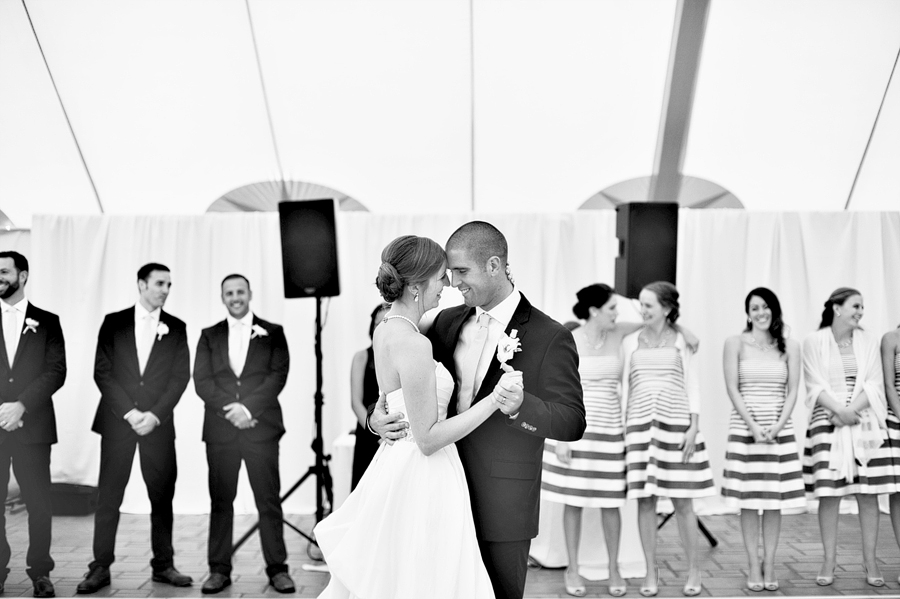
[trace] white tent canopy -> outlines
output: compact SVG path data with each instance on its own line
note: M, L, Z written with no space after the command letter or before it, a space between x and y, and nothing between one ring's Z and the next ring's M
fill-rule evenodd
M285 178L337 188L375 212L435 213L572 211L597 192L622 181L650 174L655 153L677 1L441 0L164 0L0 0L0 208L18 226L29 226L34 213L110 214L199 214L227 191L256 182ZM712 0L699 69L683 173L712 181L734 193L749 210L843 210L870 135L900 46L900 4L892 0ZM900 74L889 91L849 208L857 210L894 210L900 197Z

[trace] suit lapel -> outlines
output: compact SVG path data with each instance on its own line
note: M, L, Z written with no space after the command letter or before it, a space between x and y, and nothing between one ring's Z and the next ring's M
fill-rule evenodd
M519 303L511 319L503 334L510 337L513 329L517 330L516 337L522 342L527 331L527 323L530 317L531 306L523 294ZM477 402L486 395L481 393L482 389L488 389L493 390L502 373L499 362L496 355L496 345L491 349L492 353L491 361L480 386L474 393L474 398L473 403ZM514 369L515 364L510 364ZM509 362L515 362L514 358Z
M30 343L30 337L34 337L36 333L29 330L28 334L22 334L27 330L25 324L30 318L38 322L38 328L40 323L32 304L29 302L28 307L27 307L22 329L18 333L19 337L12 368L13 370L18 363L22 356L24 346Z
M452 322L448 331L448 337L446 345L448 349L448 353L445 359L445 366L451 373L458 386L458 378L454 356L461 334L461 330L464 324L474 315L476 311L475 307L472 307L467 310L462 310L454 321Z
M254 353L260 341L260 337L258 335L254 335L253 328L251 328L250 339L249 339L247 352L244 363L244 370L246 370L248 364L250 364L251 357ZM252 321L252 327L257 327L263 328L258 318L254 314Z
M227 318L226 319L217 324L213 332L214 337L213 341L213 345L218 348L221 358L231 371L231 368L229 350L229 326Z

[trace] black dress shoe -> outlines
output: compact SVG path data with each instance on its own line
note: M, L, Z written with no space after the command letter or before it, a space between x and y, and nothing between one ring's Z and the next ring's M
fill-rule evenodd
M84 580L77 585L76 594L91 594L96 592L102 588L110 585L110 572L108 567L102 566L94 566L86 575Z
M170 584L177 587L184 587L191 586L193 581L191 577L180 573L173 565L164 570L153 573L152 578L153 582L160 582Z
M201 592L204 594L212 594L220 592L233 583L228 576L220 573L210 573L209 577L202 587Z
M287 572L279 572L270 577L270 584L278 593L294 593L295 589L294 582Z
M34 590L33 596L37 598L50 598L55 597L55 589L50 579L46 576L40 576L32 581Z

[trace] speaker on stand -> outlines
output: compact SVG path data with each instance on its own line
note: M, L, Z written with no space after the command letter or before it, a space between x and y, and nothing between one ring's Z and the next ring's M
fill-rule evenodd
M333 505L333 484L328 466L331 456L324 453L322 434L323 383L321 334L322 330L321 298L338 296L340 292L337 251L335 202L332 198L311 200L279 202L279 209L285 298L315 298L316 304L315 337L316 387L314 395L314 411L315 435L311 447L315 455L315 462L307 471L280 499L283 504L309 477L316 477L316 524L324 518L326 502L330 511ZM258 529L258 522L234 544L233 553ZM285 524L317 547L314 537L285 520ZM309 557L320 560L321 554Z

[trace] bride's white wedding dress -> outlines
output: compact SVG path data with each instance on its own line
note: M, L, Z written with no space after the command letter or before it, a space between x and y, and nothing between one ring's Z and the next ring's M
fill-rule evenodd
M356 488L339 508L315 527L315 534L331 573L331 580L319 599L418 599L429 598L470 599L493 598L494 594L477 545L466 478L455 445L451 444L427 457L419 450L410 431L406 438L391 445L382 445ZM438 419L445 420L454 380L441 364L436 364ZM407 413L402 388L387 394L388 411Z

